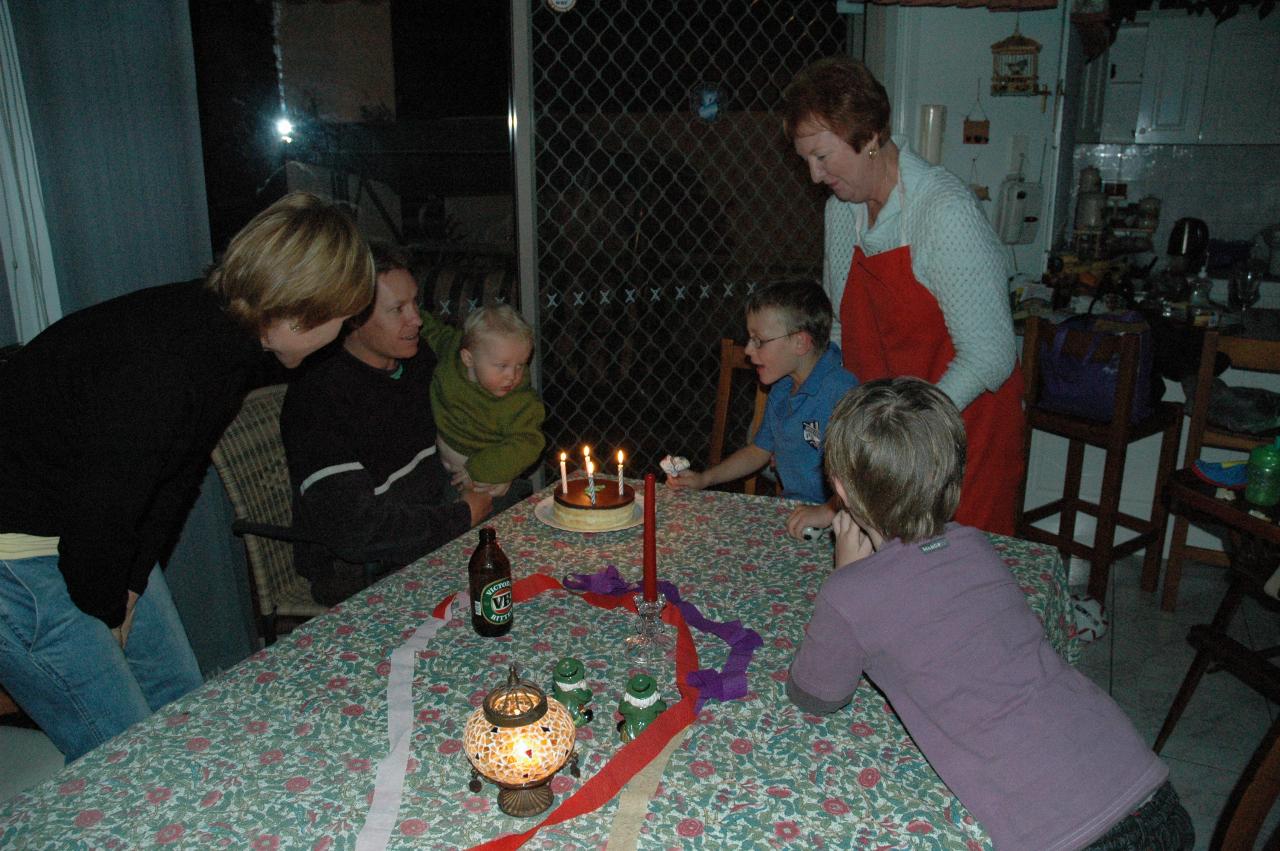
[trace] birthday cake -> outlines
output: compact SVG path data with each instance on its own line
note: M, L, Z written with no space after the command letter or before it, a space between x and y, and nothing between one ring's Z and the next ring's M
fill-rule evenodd
M619 493L616 480L595 479L594 504L588 491L588 480L583 478L568 480L568 493L561 486L555 489L553 513L556 522L567 528L582 531L590 531L619 528L634 519L635 490L625 482L621 493Z

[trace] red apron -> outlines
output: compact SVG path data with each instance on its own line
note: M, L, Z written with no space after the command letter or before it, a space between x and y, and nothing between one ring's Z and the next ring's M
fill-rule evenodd
M844 364L862 382L888 377L913 376L937 383L956 354L936 299L913 275L909 245L871 256L856 247L839 310L842 333L841 342ZM1014 529L1015 503L1024 466L1021 450L1025 424L1022 407L1023 385L1021 370L1016 367L997 392L983 391L962 413L968 441L967 461L956 522L1011 536Z

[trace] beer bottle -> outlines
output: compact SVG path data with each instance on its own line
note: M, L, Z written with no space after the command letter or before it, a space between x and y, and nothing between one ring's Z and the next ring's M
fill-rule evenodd
M479 530L479 542L470 559L468 568L473 627L479 635L489 637L501 636L510 631L512 623L513 601L510 562L497 542L495 530L491 527L484 527Z

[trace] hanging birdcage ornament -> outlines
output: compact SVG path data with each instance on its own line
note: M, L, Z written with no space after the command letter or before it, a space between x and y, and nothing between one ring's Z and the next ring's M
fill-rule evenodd
M1023 96L1046 95L1049 91L1040 85L1038 74L1038 60L1041 49L1040 43L1021 34L1016 23L1013 35L991 45L993 65L990 93L994 96Z

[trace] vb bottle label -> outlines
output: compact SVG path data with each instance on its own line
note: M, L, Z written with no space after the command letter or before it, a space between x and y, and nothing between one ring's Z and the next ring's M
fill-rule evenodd
M511 620L513 599L510 579L504 578L488 584L484 587L478 600L473 601L474 613L488 622L495 625L503 625Z

